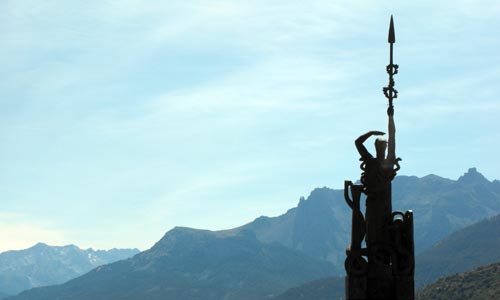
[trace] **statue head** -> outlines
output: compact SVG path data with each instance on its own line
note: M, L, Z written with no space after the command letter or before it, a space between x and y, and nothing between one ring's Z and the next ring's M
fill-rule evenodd
M380 159L384 159L385 157L385 152L387 148L387 142L385 139L381 138L377 138L375 141L376 156Z

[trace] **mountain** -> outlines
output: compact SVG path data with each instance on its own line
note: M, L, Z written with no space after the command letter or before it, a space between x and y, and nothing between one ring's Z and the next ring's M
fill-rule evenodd
M127 260L98 268L83 276L62 285L31 290L11 299L19 300L56 299L60 297L67 299L175 299L232 300L269 299L306 282L334 275L344 275L343 263L350 230L351 214L343 198L343 191L326 188L314 189L307 199L301 198L298 206L277 217L260 217L252 222L237 228L217 232L180 228L169 231L154 247ZM473 168L455 181L432 175L421 178L410 176L397 176L393 183L393 209L413 209L415 218L415 236L417 253L421 253L447 235L477 221L496 214L500 211L500 182L488 180Z
M284 214L278 217L261 217L250 223L238 228L229 231L253 231L259 240L265 243L278 243L286 247L300 251L311 257L332 262L337 273L341 273L343 269L343 264L347 242L347 238L350 234L350 223L351 213L343 198L343 191L330 189L325 187L313 190L307 199L301 198L297 207L289 210Z
M393 206L395 210L413 210L415 219L415 236L416 252L419 253L428 248L449 234L468 225L500 212L500 181L490 182L473 167L457 180L446 179L435 175L430 175L420 178L413 176L397 176L393 182ZM248 230L254 232L259 240L266 243L276 242L289 248L300 251L311 257L331 261L336 267L337 275L343 274L343 264L345 257L345 249L349 242L351 222L351 213L345 202L342 190L335 190L324 187L313 190L307 199L301 198L298 206L277 217L260 217L250 223L228 231L235 232L242 230Z
M416 300L447 300L451 299L456 300L472 300L495 299L499 299L500 291L500 264L492 264L464 273L458 274L440 279L417 293Z
M468 225L500 213L500 182L496 180L492 182L488 180L474 168L470 168L467 172L456 181L442 178L435 175L429 175L422 178L401 176L396 177L393 192L394 205L395 209L411 208L414 212L415 222L415 236L417 254L428 248L449 234Z
M439 278L447 275L460 273L477 267L500 262L500 213L499 215L483 220L458 231L446 237L433 247L425 251L416 258L416 266L415 281L417 288L433 282ZM344 299L345 290L343 277L329 277L304 284L288 290L284 293L271 300L285 300L306 299L333 300ZM451 297L447 299L455 299Z
M443 276L463 272L477 267L494 263L500 262L500 215L487 219L458 231L447 237L431 248L427 250L417 257L416 274L416 282L421 286L428 284Z
M84 274L97 266L113 262L130 257L139 252L137 249L113 249L108 251L91 249L83 250L74 245L62 246L50 246L40 243L28 249L0 253L0 291L13 295L30 288L35 287L62 283L69 280Z
M345 277L329 277L309 282L294 288L292 288L277 296L270 300L345 300Z
M278 244L266 244L259 242L251 231L243 231L233 235L224 233L184 228L175 228L169 232L149 250L143 252L131 258L99 267L80 277L61 285L34 289L24 292L17 296L7 299L14 300L56 299L89 300L119 299L124 300L156 299L211 300L245 300L266 299L302 283L331 275L333 268L331 264L308 257L301 253Z

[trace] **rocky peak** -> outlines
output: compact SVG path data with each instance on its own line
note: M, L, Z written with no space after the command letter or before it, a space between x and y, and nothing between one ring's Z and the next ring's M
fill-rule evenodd
M481 184L490 183L490 181L484 177L481 173L478 172L476 168L469 168L469 170L462 176L458 179L458 182L464 184L470 185L471 184Z

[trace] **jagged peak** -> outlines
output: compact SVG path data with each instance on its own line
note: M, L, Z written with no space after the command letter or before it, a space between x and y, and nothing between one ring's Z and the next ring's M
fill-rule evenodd
M323 198L320 196L326 196L333 192L337 191L336 190L325 186L323 187L318 187L313 189L310 193L308 197L304 199L305 200L300 202L302 203L307 202L313 198ZM305 197L301 197L301 199L303 198Z
M311 193L312 195L312 193L316 193L327 192L332 191L332 189L326 186L322 186L324 187L318 187L314 189Z
M458 179L458 182L466 184L491 183L490 182L487 178L486 178L479 172L477 170L474 166L473 168L469 168L467 172Z
M86 252L94 253L99 252L122 251L135 251L139 252L141 251L137 248L122 248L100 249L95 249L91 247L85 249L73 244L61 245L62 246L56 245L50 245L43 242L39 242L34 245L28 248L19 250L11 250L14 251L20 251L32 249L38 249L36 250L45 249L65 249L78 250Z
M56 245L49 245L43 242L39 242L37 243L31 247L29 248L76 248L82 250L81 248L73 244L61 245L62 246Z
M73 244L64 245L60 246L50 245L47 244L42 242L38 242L33 246L28 249L30 249L34 248L35 249L70 249L77 249L81 250L79 247Z

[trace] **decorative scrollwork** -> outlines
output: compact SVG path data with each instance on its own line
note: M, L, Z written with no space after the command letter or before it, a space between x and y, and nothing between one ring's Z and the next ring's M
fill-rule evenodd
M398 70L399 66L396 64L390 64L386 66L386 70L389 75L392 76L398 74Z
M347 257L344 264L346 271L348 274L357 276L366 274L368 269L368 264L366 260L362 255L362 251L349 251L348 250Z

